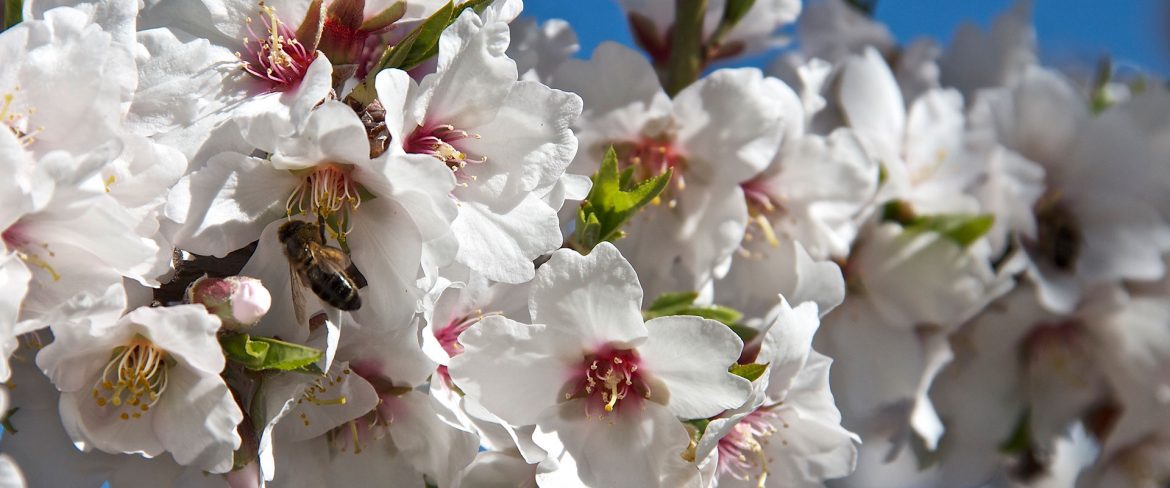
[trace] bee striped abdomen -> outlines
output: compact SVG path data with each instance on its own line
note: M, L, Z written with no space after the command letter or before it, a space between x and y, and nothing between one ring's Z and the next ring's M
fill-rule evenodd
M307 280L313 292L324 301L335 308L348 311L357 310L362 305L356 284L344 274L326 272L319 266L310 266L304 268Z

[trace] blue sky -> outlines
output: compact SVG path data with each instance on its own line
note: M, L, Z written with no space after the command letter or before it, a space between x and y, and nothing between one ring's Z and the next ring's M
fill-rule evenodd
M1170 36L1166 32L1170 25L1170 3L1165 0L1034 0L1034 15L1043 57L1047 63L1092 65L1103 54L1110 53L1121 63L1135 64L1163 76L1170 75ZM1012 5L1015 0L879 0L876 17L888 24L898 40L905 42L921 36L928 36L948 42L956 27L966 20L985 26L1000 12ZM525 13L541 19L562 18L570 22L580 37L583 56L587 57L592 48L605 39L631 44L625 21L615 0L526 0Z

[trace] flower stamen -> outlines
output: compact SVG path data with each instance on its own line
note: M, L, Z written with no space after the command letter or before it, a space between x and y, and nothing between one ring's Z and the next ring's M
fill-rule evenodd
M286 201L286 215L308 214L327 219L336 214L341 216L337 233L339 240L343 240L350 229L350 212L354 211L361 205L361 195L357 184L352 178L348 169L335 164L325 163L310 169Z
M30 128L29 122L32 115L36 112L35 108L29 107L22 113L13 111L12 105L15 100L15 92L19 92L20 88L16 87L13 92L4 94L0 100L0 124L7 126L10 131L15 135L22 147L28 147L37 141L35 135L44 130L43 127Z
M481 164L487 162L487 156L482 156L478 158L471 157L459 147L459 141L467 139L481 139L480 135L458 129L448 124L420 127L413 132L404 144L404 150L408 153L430 155L444 162L456 176L462 186L466 186L466 180L474 180L475 176L465 174L462 170L469 164Z
M755 477L759 488L765 487L768 474L768 459L763 447L771 436L780 431L776 426L777 422L784 423L779 414L766 407L758 409L741 419L724 438L719 440L717 448L719 452L718 470L721 474L725 474L742 481L747 481Z
M263 36L257 34L252 27L254 21L250 18L246 19L247 27L251 37L244 39L247 56L237 52L237 57L241 59L243 69L251 75L270 82L272 90L283 90L299 83L316 57L316 51L306 48L296 37L294 31L278 19L275 9L259 1L260 13L266 32Z
M627 398L651 399L651 388L639 372L639 359L634 350L621 350L607 347L598 353L587 356L583 364L581 379L568 391L564 394L566 400L578 397L586 398L586 416L589 417L592 410L599 403L605 413L611 413L619 409Z
M95 384L92 393L95 403L100 407L110 406L123 411L118 415L122 420L138 419L159 401L168 384L167 353L155 346L150 340L137 335L127 345L115 349L112 357Z

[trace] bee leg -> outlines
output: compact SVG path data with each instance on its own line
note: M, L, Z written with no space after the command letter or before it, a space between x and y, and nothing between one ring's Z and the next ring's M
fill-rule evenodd
M320 242L323 244L327 243L325 228L326 224L325 219L322 213L318 212L317 219L318 217L318 227L320 235Z
M346 274L349 276L357 287L358 288L365 288L368 284L366 278L356 266L356 265L351 262L349 266L346 270Z

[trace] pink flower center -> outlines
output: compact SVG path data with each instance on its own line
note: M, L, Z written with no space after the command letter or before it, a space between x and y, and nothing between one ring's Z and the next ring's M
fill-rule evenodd
M463 351L463 347L458 340L459 336L472 325L480 320L485 315L481 313L459 317L453 319L445 326L435 332L436 338L447 353L453 357L459 354Z
M759 488L765 486L768 473L768 460L763 448L771 436L779 431L775 425L788 426L777 413L766 408L760 408L745 416L726 436L719 440L717 447L718 453L718 469L720 476L728 476L745 481L757 478ZM786 446L788 441L782 441Z
M378 361L363 360L351 364L347 372L352 371L373 386L379 398L379 402L373 410L341 425L330 431L328 437L331 446L345 453L352 446L354 454L360 454L363 450L362 446L380 438L387 434L386 427L393 423L396 417L405 407L398 397L410 391L410 386L395 386L391 380L383 375L382 365Z
M597 412L599 417L604 417L606 413L618 411L619 408L632 402L639 406L641 399L651 399L651 389L639 369L640 360L635 350L627 349L617 349L607 346L596 353L585 356L580 371L578 380L572 384L569 392L565 393L565 399L586 397L586 416L589 417L599 407L605 413Z
M316 51L308 49L295 37L295 32L279 20L274 8L260 2L259 6L261 18L265 31L263 37L254 31L252 18L247 18L247 27L251 37L244 40L247 55L236 54L243 62L243 69L257 78L269 82L271 91L283 91L297 85L302 79L316 56Z
M50 259L56 256L49 248L49 244L37 244L22 231L22 225L19 221L0 233L0 237L7 249L27 264L40 268L46 272L53 281L59 281L61 276L46 259L41 257L35 249L39 247L45 256Z
M468 139L480 139L481 136L458 129L451 125L427 125L416 129L407 138L404 144L404 150L408 153L430 155L442 161L454 172L462 184L466 180L475 180L474 176L464 174L463 169L469 164L481 164L487 162L487 156L469 157L461 141Z
M483 313L482 310L476 310L473 314L457 317L450 320L444 327L437 329L434 333L435 337L443 348L451 357L455 357L463 352L463 347L459 340L460 335L470 327L486 316L495 315L499 315L501 312L495 312ZM441 364L437 369L439 376L445 381L448 386L453 386L453 383L450 379L447 366Z
M1045 376L1053 374L1057 375L1055 379L1061 379L1073 385L1087 385L1093 375L1089 352L1083 343L1085 339L1082 328L1074 319L1054 324L1040 324L1027 337L1024 342L1027 365L1031 375L1039 374Z

